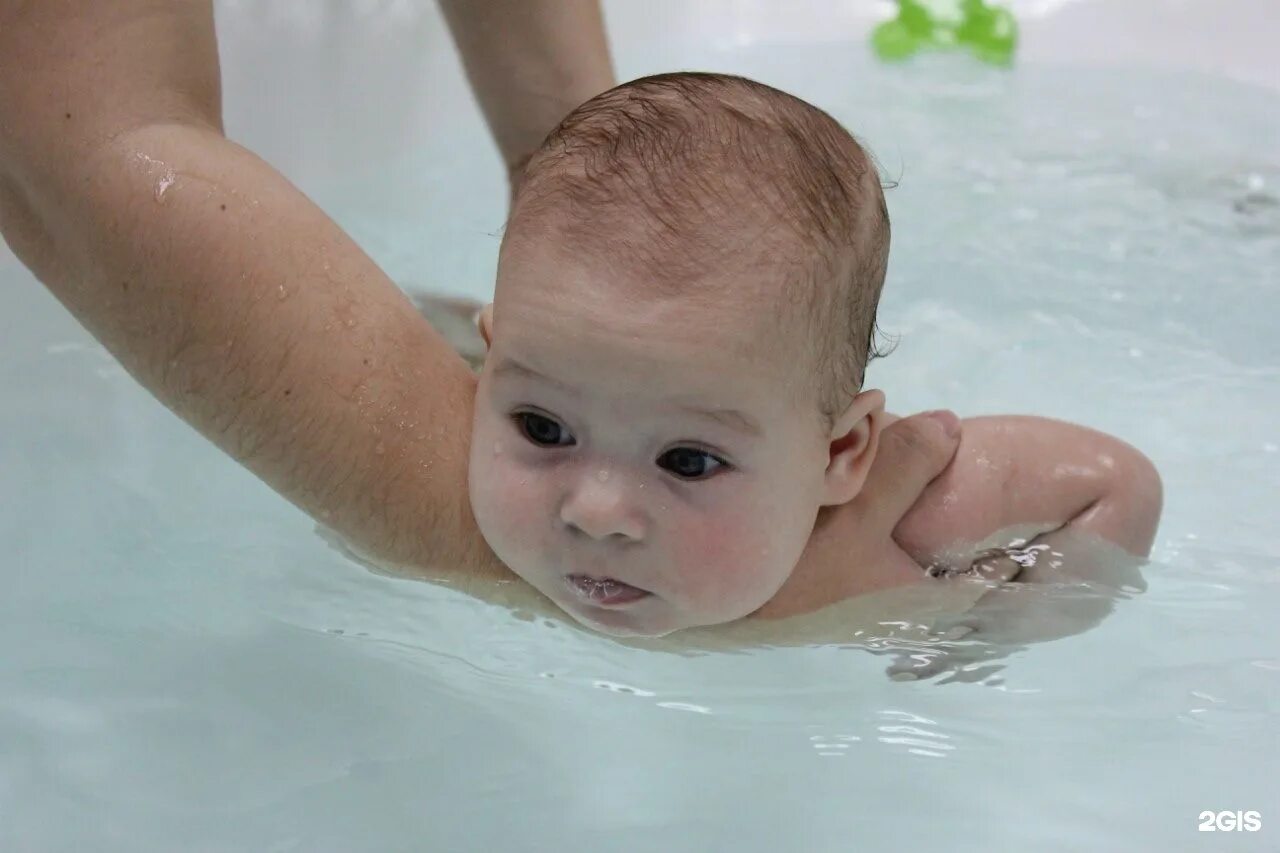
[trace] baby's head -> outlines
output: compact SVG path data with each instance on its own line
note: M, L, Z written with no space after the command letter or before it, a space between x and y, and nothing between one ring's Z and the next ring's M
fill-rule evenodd
M861 390L888 253L889 225L876 168L851 135L827 114L793 96L738 77L682 73L639 79L597 96L568 116L529 162L501 248L494 304L480 323L490 349L479 384L470 461L470 498L481 532L502 561L581 622L611 634L655 634L738 619L759 609L787 585L822 506L846 503L859 492L875 452L883 411L883 394Z

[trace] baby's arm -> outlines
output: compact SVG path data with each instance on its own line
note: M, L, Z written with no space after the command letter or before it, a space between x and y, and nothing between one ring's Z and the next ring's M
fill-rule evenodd
M1132 446L1098 431L1059 421L1036 417L998 416L963 420L961 445L951 466L928 487L895 530L894 538L919 564L966 568L978 554L976 544L1000 531L1010 530L1026 544L1043 544L1060 553L1078 533L1092 535L1113 543L1136 557L1149 554L1162 507L1162 483L1152 463Z

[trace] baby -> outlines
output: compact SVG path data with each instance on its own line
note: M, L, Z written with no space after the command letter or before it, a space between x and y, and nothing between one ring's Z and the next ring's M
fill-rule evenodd
M1161 483L1151 463L1129 445L1091 430L1041 418L1003 417L967 419L956 459L922 494L894 531L896 557L880 565L838 565L828 577L793 572L806 543L858 495L888 423L884 392L863 387L889 251L890 225L876 167L854 138L829 115L797 98L739 77L681 72L635 80L592 99L567 117L527 164L501 248L495 297L478 318L487 351L478 387L469 474L471 508L487 542L505 564L584 625L615 635L652 635L758 615L790 615L884 587L925 582L931 573L970 570L992 546L1020 546L1002 576L1029 579L1059 566L1071 532L1104 539L1138 556L1148 553L1161 509Z

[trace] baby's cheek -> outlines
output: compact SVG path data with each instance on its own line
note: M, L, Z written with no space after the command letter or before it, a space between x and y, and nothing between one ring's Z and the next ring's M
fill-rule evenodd
M541 517L545 512L545 502L540 498L538 480L506 464L490 464L479 470L473 498L478 522L487 541L504 560L513 561L519 552L526 552L538 546L537 533L547 528Z
M739 512L713 519L691 517L678 523L675 542L690 544L682 561L684 587L691 597L726 602L731 599L752 597L760 587L770 586L777 568L769 521L749 512Z

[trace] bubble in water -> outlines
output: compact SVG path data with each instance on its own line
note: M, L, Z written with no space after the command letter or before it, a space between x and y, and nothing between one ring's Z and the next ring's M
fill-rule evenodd
M612 692L633 695L641 697L652 697L656 695L654 692L620 683L602 680L593 681L593 685L598 688L608 690Z
M610 472L602 469L596 473L596 478L599 482L604 483L608 481L610 476Z

